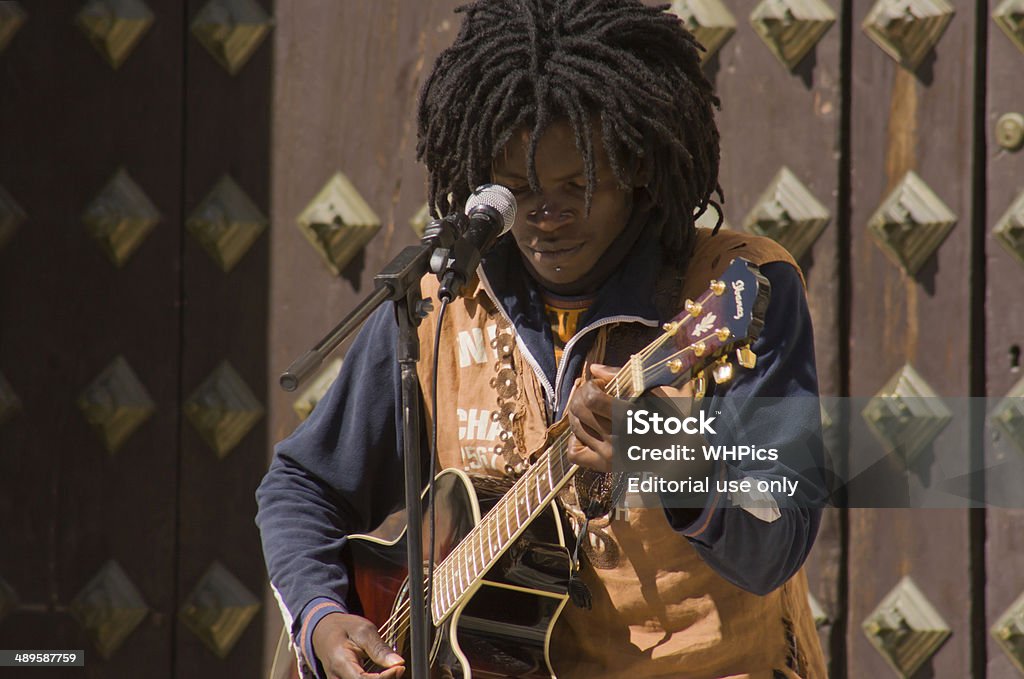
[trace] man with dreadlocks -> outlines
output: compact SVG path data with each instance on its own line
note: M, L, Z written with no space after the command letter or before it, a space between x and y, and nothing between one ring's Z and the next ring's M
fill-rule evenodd
M575 439L568 457L582 468L557 500L579 532L580 565L574 605L565 606L550 640L550 660L559 677L818 678L826 676L801 567L814 540L820 516L814 497L821 485L805 471L799 497L769 496L757 509L729 506L731 499L711 491L696 508L615 508L612 475L611 398L602 390L623 362L657 336L659 328L739 255L757 264L773 288L753 367L702 395L714 406L723 394L772 397L817 396L810 321L799 270L787 252L768 239L695 227L695 219L718 200L719 137L712 113L719 104L701 70L697 44L674 15L633 0L479 0L460 9L465 18L454 44L440 55L421 93L418 155L428 169L430 202L435 215L459 210L477 185L493 182L509 186L519 204L511 235L500 239L437 329L436 311L420 327L422 354L429 357L436 329L440 331L439 402L429 401L432 367L419 363L426 410L436 423L439 463L479 477L514 478L528 467L551 425L570 427ZM371 316L347 356L341 374L306 422L277 447L273 463L258 492L259 517L268 569L305 675L336 679L363 676L362 661L373 660L387 679L402 675L404 659L383 643L373 625L345 608L350 581L339 556L347 535L370 530L403 505L400 378L393 352L398 337L391 308ZM781 444L815 428L817 413L774 417L765 430ZM712 471L723 478L778 478L794 472L778 461L761 465L723 464Z

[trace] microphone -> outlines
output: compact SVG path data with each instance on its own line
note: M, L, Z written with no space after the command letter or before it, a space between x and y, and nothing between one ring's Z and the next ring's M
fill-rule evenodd
M443 273L438 294L440 300L450 302L461 293L463 287L478 265L480 260L499 238L510 230L515 219L516 202L510 190L500 185L488 184L477 188L467 201L465 210L469 223L461 237L453 245Z

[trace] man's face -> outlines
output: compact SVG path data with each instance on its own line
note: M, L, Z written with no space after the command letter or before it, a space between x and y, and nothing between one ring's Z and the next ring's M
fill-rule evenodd
M515 196L518 206L512 233L524 258L536 279L550 288L572 294L588 293L593 290L575 289L573 284L582 280L626 225L632 208L632 191L619 188L600 135L599 124L592 125L596 181L588 217L585 206L586 174L582 156L577 148L571 125L566 120L551 123L539 140L535 161L541 192L533 193L527 178L528 129L515 134L493 162L493 180L508 187Z

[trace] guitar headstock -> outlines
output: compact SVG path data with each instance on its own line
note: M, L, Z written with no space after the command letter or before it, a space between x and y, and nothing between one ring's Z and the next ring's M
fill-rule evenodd
M738 257L732 261L721 277L711 282L707 290L696 300L686 300L684 311L663 326L663 335L644 350L631 358L629 368L632 374L633 392L638 394L657 386L677 386L686 382L709 367L716 382L723 383L730 380L734 369L729 358L734 352L738 363L745 368L753 368L756 358L749 347L761 332L770 295L770 284L754 265Z

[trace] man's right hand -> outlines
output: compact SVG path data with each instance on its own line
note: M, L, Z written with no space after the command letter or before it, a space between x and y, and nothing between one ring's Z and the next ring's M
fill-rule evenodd
M331 613L320 620L313 631L312 641L314 653L321 663L329 679L399 679L405 671L404 660L381 639L375 626L368 620L359 616L341 613ZM363 668L363 662L368 658L385 670L379 673L366 673Z

